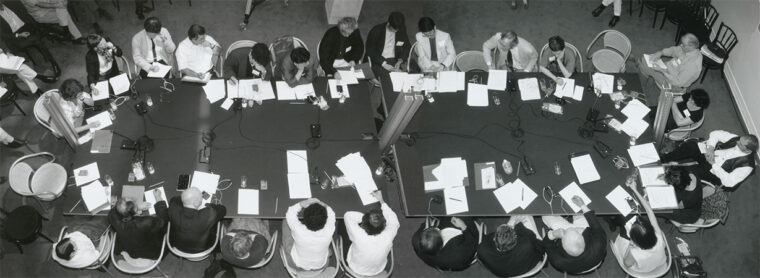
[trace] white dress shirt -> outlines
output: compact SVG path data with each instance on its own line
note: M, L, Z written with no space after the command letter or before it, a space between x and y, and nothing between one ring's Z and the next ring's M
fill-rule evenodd
M68 267L75 268L83 268L92 265L99 257L100 253L89 238L81 232L76 231L76 232L66 234L63 238L68 238L71 242L75 250L72 254L70 260L64 260L57 257L58 262Z
M298 218L298 213L303 208L298 203L288 208L286 215L286 220L291 231L294 242L293 247L290 251L291 258L298 267L308 270L320 269L326 264L332 239L335 229L335 222L336 218L333 210L329 207L326 208L328 213L325 225L321 230L315 231L309 230Z
M386 24L385 33L385 41L383 50L381 54L381 56L387 59L396 57L395 56L395 37L396 33L389 30L388 26Z
M359 226L362 220L364 214L359 212L350 211L345 213L344 220L349 238L351 239L351 245L348 251L347 258L347 263L354 272L366 276L371 276L376 275L383 271L387 263L387 257L393 245L393 241L400 225L396 215L384 202L381 206L382 213L386 220L386 227L381 233L374 235L368 235L364 229Z
M723 169L722 166L728 160L739 157L748 155L750 155L739 150L738 146L734 146L733 148L722 150L716 150L714 153L714 162L712 166L711 172L720 179L724 187L734 187L748 177L752 173L752 168L748 166L746 167L737 167L732 172L728 172ZM706 144L714 148L718 142L726 142L737 136L737 135L721 130L717 130L710 133L709 137Z
M13 33L16 33L20 28L24 26L25 23L11 10L9 9L4 5L3 6L4 10L0 10L0 17L1 17L7 22L11 29Z
M212 67L212 61L214 50L211 48L205 46L193 44L189 38L185 38L178 46L176 52L177 63L179 70L185 69L189 69L196 72L203 73L209 71ZM210 36L206 34L205 41L219 48L219 44Z

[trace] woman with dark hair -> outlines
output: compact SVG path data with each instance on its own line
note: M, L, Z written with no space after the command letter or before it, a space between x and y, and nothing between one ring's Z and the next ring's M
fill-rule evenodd
M229 80L233 85L237 83L238 79L242 79L261 78L266 81L271 80L273 72L271 66L271 53L265 43L256 43L251 48L245 47L238 48L230 52L227 56L224 62L224 76L229 77Z
M674 187L677 200L679 204L679 209L667 214L659 214L659 216L681 223L693 223L697 222L701 215L702 197L703 193L700 181L695 175L685 170L677 168L671 168L666 171L664 178L666 182Z
M60 94L61 98L60 106L65 117L74 128L77 133L81 132L85 130L99 126L99 122L94 122L86 125L82 125L84 117L84 104L91 106L95 104L90 94L84 91L84 87L80 82L75 79L66 79L61 85L58 92Z
M653 270L667 261L666 243L656 218L647 200L643 198L636 188L637 182L635 176L626 180L626 185L631 189L637 198L639 203L644 207L647 217L643 218L639 215L633 217L626 223L615 241L615 245L611 248L617 248L618 254L622 254L623 263L626 267L639 272L648 272Z
M116 46L108 39L96 34L91 34L87 36L87 41L88 51L85 56L87 77L87 81L91 89L95 91L95 84L99 81L107 80L119 74L119 69L114 57L122 57L122 52L120 48ZM94 91L93 94L98 95Z
M539 70L557 83L559 77L569 78L575 71L577 57L572 49L566 47L565 42L560 36L554 36L549 38L548 45L551 52L541 56L539 63Z
M666 126L666 132L677 128L690 125L700 121L704 117L703 113L710 103L710 99L708 93L703 89L694 89L679 97L675 97L671 109L671 117L669 117Z

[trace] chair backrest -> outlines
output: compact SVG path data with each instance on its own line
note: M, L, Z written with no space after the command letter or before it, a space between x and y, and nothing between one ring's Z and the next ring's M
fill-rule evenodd
M416 48L418 44L416 41L410 48L410 51L408 56L407 67L407 72L409 73L416 72L419 70L419 66L417 64L416 60L417 56L416 52ZM413 71L412 66L413 65L414 65L416 70Z
M488 72L489 68L485 62L482 51L463 51L456 55L455 64L458 71L466 72L475 69L479 69Z
M705 117L703 113L703 117L698 121L687 126L682 127L671 130L666 135L667 138L674 141L680 141L684 140L690 136L693 131L699 128L703 124Z
M534 276L536 274L542 270L546 263L548 259L548 254L545 253L543 258L534 268L527 272L523 274L518 276L514 276L513 278L525 278Z
M62 192L66 181L67 175L65 169L60 165L53 163L55 160L55 156L48 152L41 152L39 153L26 155L19 158L13 163L9 169L9 183L14 192L24 196L35 196L42 194L42 199L47 200L50 198L56 199ZM26 161L38 156L47 156L50 160L35 168Z
M278 65L284 57L284 55L289 55L291 51L295 48L299 47L303 47L307 50L309 50L307 45L300 39L296 37L289 35L281 36L269 45L269 49L271 53L272 57L272 68L274 69L276 65ZM290 45L286 45L283 43L290 43Z
M340 265L345 272L347 276L355 278L386 278L391 276L394 266L394 261L393 248L391 248L387 258L387 264L382 272L372 276L367 276L356 273L347 263L346 254L343 254L344 247L343 246L344 242L342 237L338 237L337 242L339 243L334 244L335 248L334 252L338 258Z
M53 133L56 137L60 137L60 134L55 130L54 130L50 124L50 115L46 108L44 107L43 102L49 95L53 93L57 93L58 91L56 88L51 90L47 91L40 96L35 102L34 109L33 109L35 117L38 123Z
M705 228L709 228L717 225L720 221L720 219L711 219L702 221L701 217L696 223L685 224L670 220L673 225L677 227L680 232L685 233L693 233Z
M126 73L128 77L129 80L133 80L133 75L132 68L129 63L125 56L119 56L121 57L116 57L115 61L117 62L117 65L120 61L119 69L122 69L122 72Z
M100 254L97 260L90 265L82 268L83 269L96 269L100 267L105 264L108 260L109 256L111 252L112 242L112 234L109 226L102 234L97 248ZM57 262L63 266L69 268L74 268L67 263L69 262L58 257L56 252L56 248L58 244L63 238L66 234L67 229L68 231L68 226L64 226L61 230L58 238L51 249L51 257Z
M610 249L612 250L617 262L627 275L634 277L641 278L653 278L660 277L664 275L669 271L672 264L672 259L671 252L670 248L666 239L666 235L661 230L661 239L665 241L663 243L665 246L666 258L665 262L654 269L648 272L641 272L633 270L627 267L623 263L623 254L619 253L624 250L616 250L614 242L610 240Z
M59 164L50 162L39 167L32 177L30 186L32 191L35 195L35 197L43 201L52 201L61 196L66 186L67 176L65 168Z
M606 32L603 39L605 48L610 48L615 50L622 54L626 61L630 55L631 51L631 44L629 39L622 33L615 30L606 30Z
M276 248L278 241L279 235L279 231L275 231L272 235L268 246L265 252L265 257L259 262L253 265L249 266L244 267L250 269L255 269L260 268L264 266L270 262L276 252ZM220 243L227 232L227 228L226 225L220 224L220 231L218 237Z
M190 261L201 261L208 257L213 251L216 247L218 245L221 225L220 223L217 223L216 228L216 232L214 242L212 246L208 249L201 252L195 253L190 253L184 252L172 246L170 240L168 240L169 236L171 232L171 223L168 223L167 226L166 238L167 236L166 244L169 248L170 252L179 257L186 259Z
M159 257L150 264L145 266L138 266L130 264L127 260L118 260L115 255L115 247L117 235L114 231L112 237L110 255L112 264L120 271L127 274L138 275L147 273L151 271L157 267L163 257L166 247L168 240L168 233L164 235L164 240Z
M738 42L738 38L733 30L723 22L721 23L715 38L714 37L713 43L724 49L726 52L726 57L723 58L728 58L728 55Z
M565 42L565 47L571 50L576 56L576 65L575 71L578 72L583 72L583 66L582 57L578 49L573 45L567 42ZM549 49L549 45L547 42L542 48L540 52L539 53L539 61L542 61L544 55L547 50L551 50Z
M227 49L224 55L224 57L220 57L220 72L223 76L224 70L224 62L230 54L233 51L240 48L252 48L256 43L255 41L249 40L239 40L234 42L227 48Z
M717 9L713 6L709 4L703 8L702 13L702 19L704 24L707 29L707 30L711 31L719 15Z
M280 249L280 255L284 266L290 277L297 277L302 278L306 277L315 278L322 278L335 277L340 269L341 267L336 251L336 243L334 240L329 248L328 261L326 267L318 270L299 270L293 265L291 265L292 259L290 256L290 252L281 247Z
M586 58L591 59L595 70L608 73L621 72L625 72L625 63L630 56L631 48L630 40L623 34L615 30L604 30L595 37L588 46L586 50ZM593 52L590 51L601 37L603 40L603 47Z

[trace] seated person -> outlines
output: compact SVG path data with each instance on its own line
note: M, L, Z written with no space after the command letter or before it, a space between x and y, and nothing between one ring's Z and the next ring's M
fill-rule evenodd
M188 253L197 253L205 251L213 245L217 237L216 230L217 223L225 217L226 209L224 206L216 204L209 204L205 207L201 207L203 199L201 191L197 187L192 187L182 192L181 196L176 196L170 199L168 212L171 229L169 232L169 240L172 246L181 251Z
M433 20L429 17L422 17L418 23L419 32L415 35L417 43L416 50L417 56L417 64L423 72L437 72L452 68L456 58L456 52L453 43L449 34L437 29Z
M15 73L0 73L3 75L9 75L13 74L14 75L24 82L32 93L40 95L43 94L39 87L35 82L35 78L39 79L45 82L51 82L55 81L55 78L46 76L40 75L33 69L27 65L22 63L19 68ZM8 80L6 84L5 79L0 76L1 80L4 84L3 88L10 89L9 87L15 87L15 84L9 84L13 81ZM6 52L0 47L0 57L14 57L16 56Z
M349 17L344 17L339 21L338 25L327 30L322 39L318 51L319 51L320 65L327 75L334 75L336 72L336 67L350 67L359 64L364 54L364 46L357 23L355 18Z
M396 215L384 201L380 191L376 191L371 194L382 204L380 209L373 209L366 213L362 213L354 211L349 211L345 213L344 218L347 233L351 241L350 246L346 255L348 266L355 272L364 276L373 276L379 274L385 269L387 262L387 257L393 247L393 241L400 226L399 222Z
M702 89L695 89L683 95L684 96L675 97L671 109L671 117L668 117L665 130L667 132L676 128L688 126L700 121L703 117L704 110L710 105L710 99L708 93Z
M446 271L460 271L469 267L475 257L478 246L478 241L479 233L473 220L469 218L462 219L458 217L452 217L448 218L441 218L439 227L426 227L424 222L412 237L412 243L415 253L427 264L438 269Z
M94 102L90 94L84 91L84 86L78 81L74 79L66 79L61 85L58 92L61 97L61 101L60 106L65 117L74 127L76 133L100 126L98 121L89 124L82 125L84 120L84 103L90 106L94 106Z
M215 76L213 68L217 62L221 49L220 45L210 36L205 34L205 29L202 25L193 24L188 30L188 36L185 40L181 41L176 50L176 55L178 68L182 76L188 76L200 79L204 79L207 73Z
M82 268L87 267L95 263L101 255L98 249L101 237L106 230L106 226L94 221L80 224L67 229L66 233L60 241L54 244L56 255L55 260L66 267L77 268Z
M141 69L139 75L143 78L147 78L148 72L156 72L160 68L155 64L172 65L173 55L176 48L171 36L167 29L162 27L160 20L155 17L150 17L145 20L143 26L145 28L134 35L131 43L134 63ZM167 73L165 78L171 73Z
M494 274L500 277L512 277L527 273L543 260L545 252L540 240L537 238L537 228L533 217L524 215L516 215L510 217L509 221L505 224L499 225L495 232L484 236L478 248L477 253L480 262L490 270Z
M315 270L322 269L327 265L330 246L336 226L335 223L336 219L334 211L324 203L314 198L304 200L289 207L286 213L286 218L283 224L282 247L293 263L295 267L305 270Z
M702 209L703 189L699 179L693 174L684 169L674 167L666 170L664 177L666 183L673 186L675 190L677 200L679 204L679 209L675 210L671 213L658 213L659 216L681 223L687 224L696 223L700 218Z
M674 150L660 156L662 162L678 162L688 160L697 161L696 165L690 166L689 170L702 180L718 186L733 188L745 179L754 171L755 163L755 154L758 148L758 138L754 135L744 135L740 136L721 130L712 131L706 141L698 142L694 140L685 141Z
M285 56L280 68L280 74L284 80L291 88L299 85L311 83L316 76L317 72L317 63L308 50L302 47L297 47L290 52L290 55Z
M57 24L68 29L68 37L72 39L76 43L81 44L85 43L85 39L73 21L67 7L69 1L65 0L21 0L21 1L29 14L33 19L39 23L48 24Z
M526 40L520 37L513 31L509 30L504 32L499 32L483 43L483 56L489 69L506 69L510 71L529 72L536 71L536 66L539 55L534 46ZM496 55L492 58L492 51L496 48Z
M162 199L160 192L158 190L154 192L157 203L153 205L156 212L155 216L139 216L140 212L149 208L151 204L142 201L142 207L138 207L134 200L122 198L117 201L115 206L110 211L108 217L109 224L116 234L115 246L114 254L121 254L128 261L143 259L150 260L154 260L159 259L164 242L164 237L166 230L166 224L168 220L166 201Z
M270 242L272 240L269 231L269 221L265 220L250 218L234 218L227 226L226 234L224 234L220 243L220 248L223 259L226 263L245 268L255 265L264 259ZM235 272L231 267L225 270Z
M54 57L47 47L42 41L42 36L36 23L26 12L22 11L15 12L10 8L4 5L5 0L0 0L0 38L6 45L11 52L19 53L31 48L37 49L43 57L51 64L55 76L43 76L39 75L36 77L45 82L53 82L58 81L56 77L60 75L61 71ZM37 90L31 90L32 93Z
M607 242L606 235L595 215L593 211L588 208L580 197L574 196L572 199L573 203L582 208L583 214L583 218L578 215L573 217L573 223L569 222L560 216L542 216L542 220L546 226L550 229L543 241L544 246L550 262L558 271L573 274L578 274L589 270L600 264L606 256L606 250Z
M366 41L366 49L367 55L364 61L371 60L373 72L377 75L383 74L392 71L402 71L402 65L406 62L411 45L406 32L405 19L402 13L398 12L392 12L389 17L388 21L377 25L372 28L368 34Z
M550 54L542 56L539 62L539 68L542 73L556 82L560 84L564 83L557 78L559 77L570 78L575 71L577 58L575 52L569 48L566 48L564 40L558 36L554 36L549 39L548 45L551 52Z
M95 85L97 82L107 80L120 74L120 72L115 57L122 57L122 50L111 42L110 39L104 38L96 34L90 34L87 38L87 45L89 49L85 57L88 84L90 85L91 90L95 90Z
M648 66L643 56L639 59L638 64L641 77L645 79L651 77L661 86L668 85L672 86L672 90L678 92L688 87L698 79L702 69L702 55L699 48L700 43L696 36L689 32L681 37L679 45L662 49L661 51L651 54L652 62L659 60L664 56L673 58L665 63L666 68L661 68L656 66L652 67ZM650 98L658 96L659 92L656 94L651 94Z
M272 75L271 60L271 53L265 43L256 43L249 51L248 48L238 48L229 53L224 62L224 76L228 76L231 83L236 84L238 79L244 79L261 78L266 81L271 80Z

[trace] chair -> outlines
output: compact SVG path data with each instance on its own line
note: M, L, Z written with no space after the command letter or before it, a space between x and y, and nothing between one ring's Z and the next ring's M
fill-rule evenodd
M16 160L11 166L9 172L9 183L13 191L23 196L32 196L39 201L52 201L61 196L66 186L67 178L67 173L63 166L54 162L56 158L53 154L46 152L42 152L34 154L26 155ZM30 159L39 156L47 156L51 159L36 168L28 163Z
M46 108L45 108L43 103L51 94L58 93L58 89L51 89L40 96L36 101L33 109L34 115L38 123L53 133L57 138L61 138L61 134L51 126L50 121L50 115Z
M467 72L474 69L479 69L488 72L489 68L485 62L482 51L463 51L456 55L455 64L458 71Z
M667 5L666 1L652 0L642 0L642 5L641 5L639 17L642 15L645 7L650 10L654 10L654 17L651 28L654 28L657 20L658 14L661 12L665 12L667 7Z
M233 42L228 48L225 53L224 58L220 57L220 67L222 75L223 75L224 71L224 62L230 54L233 51L240 48L252 48L256 43L255 41L249 40L240 40Z
M713 6L708 4L700 9L696 14L697 18L690 25L688 22L684 24L679 24L675 38L675 45L679 44L681 36L686 33L692 33L698 38L700 42L705 42L709 41L714 25L719 15L717 9Z
M704 233L704 229L713 227L720 223L720 219L713 219L705 220L701 218L695 223L689 224L680 223L672 220L669 221L682 233L694 233L701 230Z
M394 260L393 249L391 249L388 255L387 262L385 268L382 272L375 275L369 276L362 275L357 273L351 269L346 260L345 257L348 254L343 254L344 247L343 246L343 238L338 236L337 240L337 244L334 244L335 248L334 252L338 258L340 264L342 268L345 272L347 276L354 278L385 278L390 277L393 271L394 265Z
M610 249L611 249L619 265L623 270L629 276L640 278L653 278L660 277L664 275L669 271L672 264L671 252L664 233L661 233L662 237L661 238L666 241L664 242L666 254L666 262L649 272L640 272L630 269L623 264L624 257L621 257L625 254L621 254L622 250L616 250L613 240L609 242Z
M112 264L120 271L127 274L134 275L141 275L149 272L155 269L160 272L163 276L168 278L168 275L163 273L158 265L159 265L164 255L166 247L168 243L168 232L164 236L164 244L162 244L161 252L158 259L154 260L149 264L145 266L139 266L131 264L125 260L118 260L114 253L115 253L115 249L117 234L113 232L112 241L110 255Z
M565 47L570 49L576 56L576 67L575 71L578 72L583 72L583 65L581 55L578 49L573 45L567 42L565 42ZM541 61L545 51L549 50L549 46L547 42L542 48L539 54L539 56L538 60Z
M215 238L213 245L208 249L204 251L197 253L187 253L180 250L172 246L170 240L168 240L169 235L171 231L171 223L167 223L167 234L166 232L167 237L166 244L169 248L170 252L179 257L195 262L202 261L209 257L218 244L219 240L220 231L222 224L217 223L216 227L216 231Z
M292 40L293 44L293 48L289 49L291 50L298 47L303 47L307 50L309 50L308 46L300 39L296 37L292 36L284 36L279 38L274 42L270 43L269 48L270 51L272 55L272 67L274 67L278 61L278 57L282 57L283 54L285 55L289 54L289 50L287 53L280 53L275 52L274 46L277 41L278 41L285 38L289 38Z
M704 114L703 117L697 122L691 124L687 126L677 128L670 131L665 134L666 138L673 141L682 141L688 138L694 130L698 129L703 124L704 120Z
M585 271L578 273L572 274L575 275L583 275L588 274L594 272L603 264L604 260L602 260L595 266ZM567 272L564 272L564 277L567 278L568 274ZM596 272L597 276L600 276L598 272Z
M109 226L104 232L101 236L99 243L97 248L100 254L99 258L94 262L90 265L79 269L86 269L90 270L101 269L105 271L111 275L111 274L105 266L108 261L111 251L113 238ZM63 226L60 232L58 240L53 244L53 248L51 250L51 257L57 262L63 266L69 268L73 268L65 263L69 261L65 261L59 258L55 250L57 245L63 238L66 233L68 226Z
M120 61L119 69L121 69L121 72L127 74L129 80L133 80L133 73L132 68L126 57L122 56L120 57L116 57L115 61L117 61L117 66ZM139 74L139 70L138 72L134 73L134 75L135 75Z
M336 249L334 240L331 244L331 248L329 248L328 261L326 265L323 269L315 270L303 270L298 268L294 265L291 257L290 256L290 252L281 247L280 250L280 255L284 266L290 277L307 278L319 278L336 277L341 267L334 250Z
M525 273L518 276L511 277L514 278L524 278L531 277L535 275L539 272L541 272L548 260L548 254L545 253L543 259L532 269Z
M12 103L25 117L27 115L23 109L19 105L16 101L18 94L19 90L15 84L15 82L12 78L8 78L9 80L5 82L7 84L7 92L0 97L0 107L6 106ZM5 78L2 78L9 75L3 74L0 78L3 82Z
M421 72L421 71L416 61L417 56L416 51L415 51L418 44L416 41L410 48L410 51L408 56L407 65L407 73L414 73ZM413 71L412 67L414 65L415 69Z
M259 262L253 265L249 266L240 266L247 269L256 269L261 268L268 264L271 260L276 252L276 248L278 240L279 231L275 231L272 235L268 246L265 252L265 257ZM227 228L226 225L220 225L221 227L220 233L218 237L221 240L227 232Z
M715 48L717 51L713 53L724 60L719 63L709 58L703 57L703 67L701 75L700 83L703 83L707 70L714 69L719 69L724 78L723 71L726 61L729 57L729 54L739 41L734 31L723 22L722 21L715 37L711 43L712 47L706 47L709 48Z
M604 73L610 73L625 72L625 65L631 53L631 44L629 39L623 34L615 30L604 30L595 37L586 49L586 58L591 60L595 70ZM603 36L603 48L599 49L592 53L590 53L591 49L599 39L599 38Z
M3 237L16 245L21 254L23 254L22 244L27 244L35 241L39 236L53 243L51 239L42 233L42 221L44 218L31 206L24 205L17 208L10 212L0 209L0 211L6 215L3 225Z

